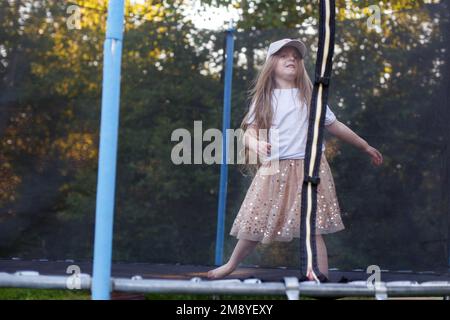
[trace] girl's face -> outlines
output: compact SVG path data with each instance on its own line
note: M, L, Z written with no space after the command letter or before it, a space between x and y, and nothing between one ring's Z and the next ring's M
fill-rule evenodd
M276 63L274 71L276 79L283 80L289 82L293 82L298 74L300 55L297 49L293 48L295 47L286 46L276 53L276 56L278 56L278 60Z

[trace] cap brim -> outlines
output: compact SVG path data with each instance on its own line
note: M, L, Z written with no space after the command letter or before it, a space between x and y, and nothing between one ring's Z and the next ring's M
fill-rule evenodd
M292 40L290 41L285 43L279 48L270 55L274 55L275 54L283 48L287 46L291 46L296 48L299 52L301 56L302 59L304 59L306 55L307 51L307 49L304 43L298 40ZM266 58L267 61L269 57L269 54Z
M302 42L293 40L293 41L288 42L282 46L282 48L286 46L292 46L296 48L300 53L302 58L304 58L306 53L306 47Z

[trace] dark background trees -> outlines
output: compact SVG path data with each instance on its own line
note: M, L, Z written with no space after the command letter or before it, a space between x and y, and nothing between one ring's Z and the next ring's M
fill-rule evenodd
M386 268L446 268L448 255L448 141L449 13L448 3L417 1L385 1L382 8L381 33L367 28L367 8L371 1L337 1L336 46L329 103L338 118L383 153L385 162L382 168L373 168L367 157L351 147L327 135L327 156L332 167L346 231L327 237L331 266L350 268L376 264ZM106 17L106 1L23 1L2 1L0 8L0 131L2 136L0 154L0 257L89 259L92 252L97 167L103 45ZM193 134L194 121L202 121L203 132L209 128L221 128L223 97L222 65L224 32L198 29L178 1L154 2L143 6L127 0L123 58L114 244L114 259L126 261L212 263L214 254L219 165L174 165L170 158L172 148L171 133L178 128L186 128ZM306 63L311 78L315 61L318 8L308 1L243 1L233 4L242 10L235 37L232 113L232 128L238 128L247 107L246 92L264 58L264 51L270 42L285 37L300 37L311 48ZM298 245L295 241L258 249L248 262L277 266L298 264ZM230 165L227 210L227 231L239 208L252 177L242 177L235 165ZM67 7L75 2L82 12L80 30L67 28ZM226 254L230 252L236 240L226 236ZM203 1L212 5L226 5L229 1Z

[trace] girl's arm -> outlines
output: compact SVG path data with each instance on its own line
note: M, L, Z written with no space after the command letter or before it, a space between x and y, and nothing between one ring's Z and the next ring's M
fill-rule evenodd
M336 120L331 124L325 127L329 133L346 142L353 145L362 151L364 151L370 145L349 128L338 120Z
M372 163L375 165L379 165L383 162L383 158L380 152L376 149L369 145L365 140L360 137L348 127L344 124L337 120L331 124L325 127L330 133L343 141L353 145L362 151L369 154L372 159Z

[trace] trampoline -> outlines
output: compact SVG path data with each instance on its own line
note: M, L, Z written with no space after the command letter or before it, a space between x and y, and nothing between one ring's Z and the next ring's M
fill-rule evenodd
M373 295L380 299L390 296L450 296L449 134L450 106L450 9L448 1L411 1L408 5L390 1L378 10L365 4L337 4L333 61L327 101L338 118L383 153L384 165L375 169L357 149L325 133L326 154L331 166L346 230L325 237L328 250L330 283L299 282L303 250L298 240L257 247L236 272L221 281L207 281L205 272L227 260L237 240L227 234L253 177L243 175L236 164L205 163L202 151L212 141L205 138L207 129L236 129L248 108L246 92L262 63L268 43L281 38L298 38L305 42L310 52L304 64L313 76L318 53L319 4L296 7L297 20L286 3L273 10L281 23L266 21L251 12L269 12L256 2L244 10L243 18L221 31L200 29L185 21L175 2L166 7L131 4L119 0L93 5L90 1L4 2L0 5L2 29L0 33L0 115L2 131L0 221L0 287L67 288L67 279L80 273L80 288L93 290L93 299L108 299L113 290L135 292L176 292L278 293L294 300L300 294L311 296ZM179 128L190 134L193 150L189 155L190 163L175 164L171 157L177 141L172 134ZM367 282L374 269L379 271L380 287L370 287ZM232 138L227 152L237 159Z

